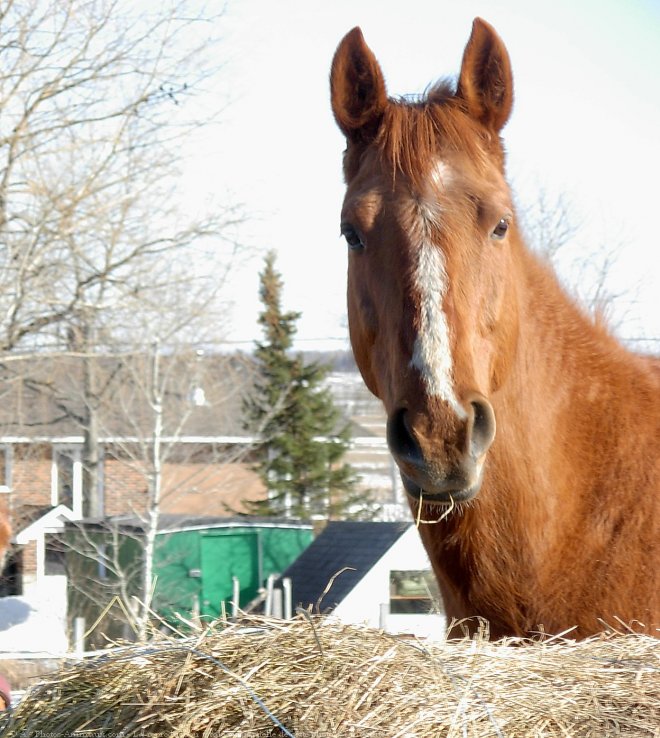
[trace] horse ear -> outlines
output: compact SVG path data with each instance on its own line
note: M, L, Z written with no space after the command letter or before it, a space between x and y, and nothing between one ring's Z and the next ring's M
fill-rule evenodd
M491 25L480 18L475 18L470 38L464 52L456 96L465 102L468 112L487 127L497 132L505 125L511 112L513 101L513 82L510 59L504 44Z
M330 80L332 109L339 127L350 142L369 142L375 137L388 102L384 78L378 62L366 43L359 27L355 27L341 41L335 53L332 64Z

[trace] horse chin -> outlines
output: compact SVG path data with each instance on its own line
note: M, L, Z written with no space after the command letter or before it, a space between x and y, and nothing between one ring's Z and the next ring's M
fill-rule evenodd
M481 487L481 476L473 486L437 491L424 489L402 472L401 477L405 490L412 499L433 505L453 505L468 502L476 497Z

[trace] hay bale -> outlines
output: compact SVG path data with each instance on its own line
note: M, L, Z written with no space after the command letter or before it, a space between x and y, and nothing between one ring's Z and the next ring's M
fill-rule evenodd
M74 665L32 689L1 735L80 734L135 736L251 738L276 736L437 738L441 736L657 736L660 723L660 641L644 635L610 635L583 641L493 642L479 639L430 644L394 637L372 629L345 626L320 618L301 617L289 622L260 619L204 633L195 638L157 641L143 646L130 646Z

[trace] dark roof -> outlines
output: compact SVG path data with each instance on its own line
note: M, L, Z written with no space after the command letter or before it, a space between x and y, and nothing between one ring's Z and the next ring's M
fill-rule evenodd
M338 522L328 522L324 530L282 575L291 579L293 605L306 608L311 604L313 612L328 612L335 608L412 524L401 522ZM324 593L332 580L329 592Z

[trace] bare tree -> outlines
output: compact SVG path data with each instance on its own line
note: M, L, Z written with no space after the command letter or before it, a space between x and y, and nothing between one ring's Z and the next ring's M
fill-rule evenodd
M595 244L585 244L581 235L582 223L566 193L552 194L545 188L539 186L536 198L528 205L521 208L523 227L530 244L554 265L572 293L577 294L587 309L600 319L606 317L610 305L622 295L613 291L611 287L611 276L616 267L622 247L622 239L609 237L600 239Z
M7 3L0 17L0 241L0 351L64 350L90 357L128 343L134 346L146 324L167 323L169 332L186 329L193 309L215 328L222 324L219 295L236 251L231 229L240 218L235 208L216 205L205 214L188 217L178 209L177 178L183 145L211 116L201 117L197 100L217 74L217 45L212 34L219 18L205 15L193 0L168 0L153 11L119 0L45 2L28 0ZM86 434L86 487L97 486L97 422L94 411L111 384L99 385L91 360L84 365L86 399L79 422ZM183 294L187 308L180 309Z
M539 187L535 199L530 203L522 207L522 215L523 227L527 237L534 248L552 260L574 239L580 228L580 224L570 203L568 196L564 192L557 195L550 194L544 187Z
M217 41L218 19L193 0L169 0L148 6L121 0L11 0L0 7L0 350L5 378L3 394L20 385L41 396L53 412L42 424L66 422L84 435L83 464L86 515L102 516L105 512L97 497L103 437L128 438L136 409L121 399L142 387L151 415L140 418L140 433L120 451L145 473L147 503L138 509L155 531L163 491L160 467L167 457L167 408L173 404L162 370L157 382L144 373L144 356L152 357L149 373L172 347L188 346L185 362L197 350L217 341L224 327L223 283L238 253L233 228L242 219L238 208L220 202L190 214L184 206L180 175L182 157L203 127L213 123L218 111L209 108L207 91L217 84L219 51ZM118 563L95 544L89 550L107 570ZM61 365L62 357L67 357L70 375L63 380L52 367ZM16 418L7 422L15 429L30 419ZM169 428L173 448L178 428ZM149 349L157 337L161 351ZM127 604L128 586L119 593ZM139 594L148 600L146 585Z
M61 325L68 322L94 343L115 339L130 328L133 311L161 303L166 289L181 287L191 276L181 267L190 263L191 249L203 249L209 258L208 239L225 238L237 214L223 206L194 219L182 217L178 207L177 174L183 143L202 122L195 98L218 70L209 57L214 46L209 34L213 19L202 16L192 1L161 2L155 12L118 0L48 2L25 0L6 4L0 18L0 264L0 346L4 351L62 344L68 332ZM228 264L225 254L213 262L220 283Z

